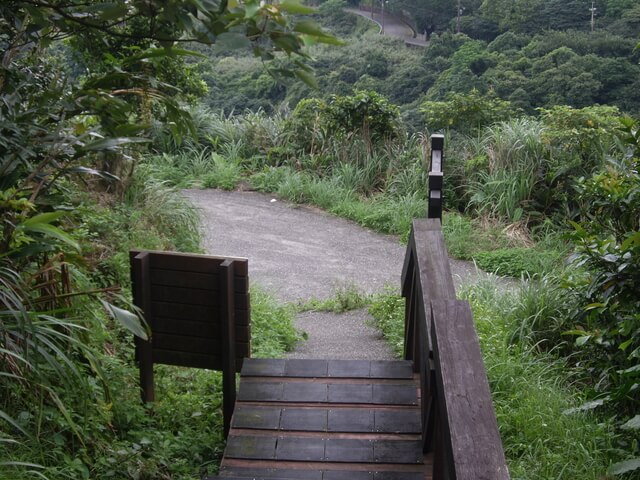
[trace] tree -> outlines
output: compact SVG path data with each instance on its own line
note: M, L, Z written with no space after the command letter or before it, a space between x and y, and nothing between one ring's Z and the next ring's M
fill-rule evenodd
M120 171L113 166L135 157L146 142L145 134L153 120L164 121L178 138L193 129L189 115L182 109L181 96L189 86L176 80L185 78L173 61L194 54L183 47L197 42L224 51L247 46L262 60L272 60L282 51L291 63L272 70L273 74L313 82L303 48L306 43L336 41L308 20L292 21L286 14L311 12L295 0L285 0L277 4L229 0L167 2L163 0L134 0L108 3L97 0L5 0L0 3L0 219L0 386L1 466L33 466L31 462L11 462L4 450L14 442L8 435L38 444L42 422L59 422L60 442L65 446L40 457L55 464L62 454L75 458L79 448L85 448L84 458L92 458L86 449L91 430L77 427L99 423L98 428L109 430L107 406L112 401L97 356L88 344L86 311L73 307L69 300L78 294L68 272L84 262L70 222L76 212L66 193L73 175L96 175L114 182L117 178L99 168ZM139 336L146 334L136 316L108 305L109 311ZM72 52L84 70L72 70L60 57ZM22 423L15 421L15 411L4 411L8 405L27 417ZM95 60L85 56L91 49L99 56ZM60 398L72 392L68 405Z

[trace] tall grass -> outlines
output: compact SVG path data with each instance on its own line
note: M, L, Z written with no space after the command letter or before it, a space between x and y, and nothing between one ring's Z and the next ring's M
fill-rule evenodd
M526 346L513 345L508 342L513 327L507 313L521 294L502 293L493 280L467 289L460 295L471 302L475 320L511 478L522 480L558 479L564 480L585 479L603 479L608 466L618 457L612 426L585 412L564 413L580 405L581 395L571 387L572 380L564 363L552 355L539 353ZM377 297L369 311L398 356L403 351L404 299L394 294Z
M502 218L515 222L520 221L533 210L533 194L536 187L543 178L544 172L543 164L548 156L548 149L543 140L544 125L536 120L523 118L500 123L485 130L482 142L487 162L475 175L468 187L469 195L469 206L479 214Z

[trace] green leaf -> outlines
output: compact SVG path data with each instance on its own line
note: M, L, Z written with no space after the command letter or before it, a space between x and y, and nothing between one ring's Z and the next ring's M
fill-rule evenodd
M42 213L34 216L22 222L22 225L31 226L44 223L44 224L48 224L56 220L65 215L65 212L56 211L58 212L52 212Z
M635 430L640 429L640 415L636 415L620 427L623 429L628 430Z
M624 342L621 343L618 348L623 351L624 351L633 343L634 339L632 337Z
M635 233L625 240L622 244L622 249L624 250L628 250L631 246L640 245L640 232L635 232Z
M295 75L307 85L311 88L316 89L320 89L316 79L314 75L302 69L298 69L294 71Z
M116 138L104 138L86 145L85 145L83 150L88 151L102 151L100 150L115 151L122 145L133 143L147 143L151 141L148 139L137 138L127 137L118 137Z
M281 10L291 13L296 14L312 14L316 12L316 9L310 7L302 4L297 0L284 0L279 6Z
M293 30L299 33L308 35L315 38L317 42L336 45L344 45L344 43L335 37L322 30L315 22L309 21L299 21L293 28Z
M257 14L260 9L260 5L259 2L255 1L249 1L244 4L245 10L245 19L248 19L253 17Z
M632 459L617 463L612 465L609 469L607 473L614 475L618 475L633 471L639 469L640 469L640 457Z
M604 307L607 305L604 303L597 302L599 303L592 303L588 305L585 307L585 311L589 311L598 308Z
M68 234L59 228L47 223L40 223L28 224L24 223L20 225L24 231L39 233L49 237L55 238L70 246L75 250L80 251L80 245Z
M4 412L5 411L0 410L0 419L2 419L22 433L26 436L30 438L31 438L28 432L21 427L14 419Z
M293 30L297 32L315 36L324 36L328 34L323 31L319 25L312 21L301 21L297 22L293 28Z
M640 364L639 364L624 370L620 370L616 373L618 373L622 375L628 375L638 373L640 373Z
M581 336L576 339L575 344L578 346L582 346L588 342L590 340L591 336L589 335L583 335L585 336Z
M205 55L195 51L170 47L171 48L151 48L137 55L130 56L124 60L123 64L126 65L134 63L140 60L152 58L166 57L187 56L194 56L203 58L207 58Z
M62 401L59 397L54 391L49 388L47 388L50 397L56 405L61 413L64 417L68 425L74 433L82 445L85 446L84 439L77 426L73 420L69 412Z
M144 340L148 340L147 332L139 318L136 314L123 309L103 300L100 300L103 305L113 318L117 320L126 328L136 336Z

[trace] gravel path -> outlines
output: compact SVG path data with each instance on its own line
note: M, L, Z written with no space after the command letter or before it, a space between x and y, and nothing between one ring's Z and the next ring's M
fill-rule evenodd
M429 45L422 34L414 36L413 30L401 19L385 11L384 26L384 32L382 32L382 14L378 11L371 12L370 10L364 9L346 8L345 12L361 16L377 24L380 28L382 34L402 39L406 44L423 47Z
M293 206L269 196L254 192L226 192L214 190L186 190L185 194L201 211L205 251L211 255L248 257L251 281L263 287L282 302L304 302L312 298L324 299L333 297L336 288L354 284L363 293L380 292L387 284L399 290L401 272L405 249L395 237L378 234L362 228L353 223L312 208ZM299 315L296 321L298 328L307 332L309 340L290 355L299 358L378 359L392 358L391 351L377 330L365 324L368 315L365 309L341 314L307 312ZM472 282L485 275L468 262L452 261L451 265L456 284Z

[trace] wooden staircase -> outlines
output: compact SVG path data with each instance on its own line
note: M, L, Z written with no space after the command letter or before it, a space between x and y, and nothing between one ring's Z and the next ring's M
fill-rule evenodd
M260 479L365 480L422 480L431 478L431 455L423 454L419 377L413 374L411 361L314 360L290 359L246 359L241 373L240 388L219 476L210 478Z

